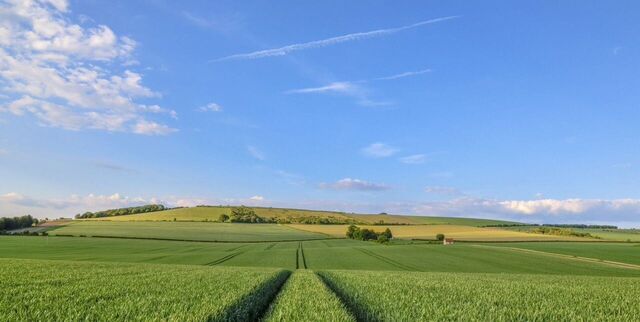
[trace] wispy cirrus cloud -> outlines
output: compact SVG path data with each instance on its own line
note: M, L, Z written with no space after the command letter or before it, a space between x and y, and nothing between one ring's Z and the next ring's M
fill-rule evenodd
M432 71L429 69L422 69L424 70L411 71L377 78L352 81L339 81L320 86L296 89L285 91L286 94L331 94L347 96L355 98L358 104L364 106L382 106L391 105L390 102L374 100L370 98L372 92L365 85L370 82L375 81L381 81L396 80L402 78L421 75Z
M361 151L365 156L375 158L382 158L389 157L395 154L399 151L398 149L389 145L385 143L379 142L375 142L361 149Z
M427 161L427 156L424 154L413 154L415 155L411 155L399 158L399 161L406 164L422 164Z
M264 153L258 148L254 146L250 145L248 146L247 147L247 151L249 154L249 155L258 160L263 161L267 158L266 157Z
M292 52L316 48L324 47L341 43L389 35L406 30L458 18L461 16L450 16L427 20L412 24L394 28L381 29L363 32L353 33L335 37L301 43L298 43L270 49L262 50L246 53L232 55L212 60L212 62L216 62L228 60L245 59L254 59L286 55Z
M375 78L372 80L394 80L407 77L419 75L427 73L429 73L433 70L429 69L422 69L424 70L410 71L401 73L393 75L382 77Z
M371 182L363 180L350 178L344 178L332 183L322 183L318 186L323 189L340 190L346 190L369 191L376 191L389 190L390 186L384 184L376 183Z

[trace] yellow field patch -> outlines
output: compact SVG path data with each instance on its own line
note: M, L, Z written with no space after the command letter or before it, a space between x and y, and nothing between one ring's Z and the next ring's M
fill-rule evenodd
M468 241L534 241L539 240L543 241L564 240L586 240L588 239L574 237L545 235L511 231L492 228L482 228L469 226L455 225L400 225L396 226L372 225L360 225L357 227L371 229L378 232L384 231L386 228L390 228L395 238L412 239L435 239L437 234L443 234L449 238ZM344 237L347 229L348 225L310 225L292 224L287 226L297 229L325 234L338 237Z

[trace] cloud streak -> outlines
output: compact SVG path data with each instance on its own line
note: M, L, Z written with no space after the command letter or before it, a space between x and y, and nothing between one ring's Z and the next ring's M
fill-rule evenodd
M345 178L332 183L322 183L318 186L323 189L340 190L345 190L368 191L379 191L388 190L391 188L384 184L374 183L358 179Z
M355 98L358 104L364 106L384 106L389 105L392 103L381 101L374 101L369 98L370 91L362 85L374 81L381 81L396 80L402 78L421 75L432 71L429 69L422 69L424 70L410 71L389 76L353 81L343 81L333 82L326 85L315 87L310 87L285 91L286 94L333 94L347 96Z
M375 158L384 158L389 157L397 153L398 149L396 148L381 142L377 142L371 144L366 147L362 148L361 151L365 156Z
M423 69L425 70L411 71L405 72L389 76L383 77L375 78L372 80L394 80L407 77L419 75L431 72L431 69Z
M256 51L248 53L236 54L212 60L212 62L216 62L229 60L246 59L254 59L286 55L292 52L329 46L341 43L377 37L394 34L402 31L449 20L459 18L459 16L447 16L423 21L409 25L393 28L375 30L348 34L340 36L319 40L288 45L282 47Z

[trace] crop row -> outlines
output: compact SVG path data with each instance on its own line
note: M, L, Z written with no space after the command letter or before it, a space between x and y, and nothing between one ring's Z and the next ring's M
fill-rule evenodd
M469 321L473 320L494 321L636 321L640 315L640 278L561 276L502 274L422 273L416 272L327 271L319 273L321 277L345 302L360 321L407 321L448 320Z
M336 296L322 282L317 275L307 270L296 270L289 279L271 307L267 315L266 322L287 321L298 321L317 322L327 321L344 322L355 321L354 317L348 312L346 308Z
M87 263L57 261L0 259L0 321L109 321L114 320L177 321L238 321L255 320L265 310L288 276L290 272L276 269L246 269L216 268L193 266L136 264Z

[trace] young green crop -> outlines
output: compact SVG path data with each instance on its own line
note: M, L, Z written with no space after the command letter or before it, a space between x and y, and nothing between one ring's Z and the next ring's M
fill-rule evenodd
M354 317L349 313L345 307L335 295L322 282L315 274L310 271L302 270L297 270L289 279L271 307L267 315L266 322L285 321L305 321L309 322L316 321L320 322L325 321L333 321L340 322L355 321Z
M235 321L256 320L290 273L275 269L235 269L169 265L97 263L33 260L0 259L0 321L110 321L114 320L177 321Z
M374 321L411 321L444 320L467 321L475 320L494 321L635 321L640 315L640 278L556 276L508 274L478 274L444 273L337 271L321 272L323 278L347 303L359 320Z
M242 242L303 240L326 239L329 237L323 234L303 231L276 224L243 224L221 223L187 222L131 222L109 221L96 221L91 220L76 222L49 232L52 235L95 236L151 239L205 241Z

